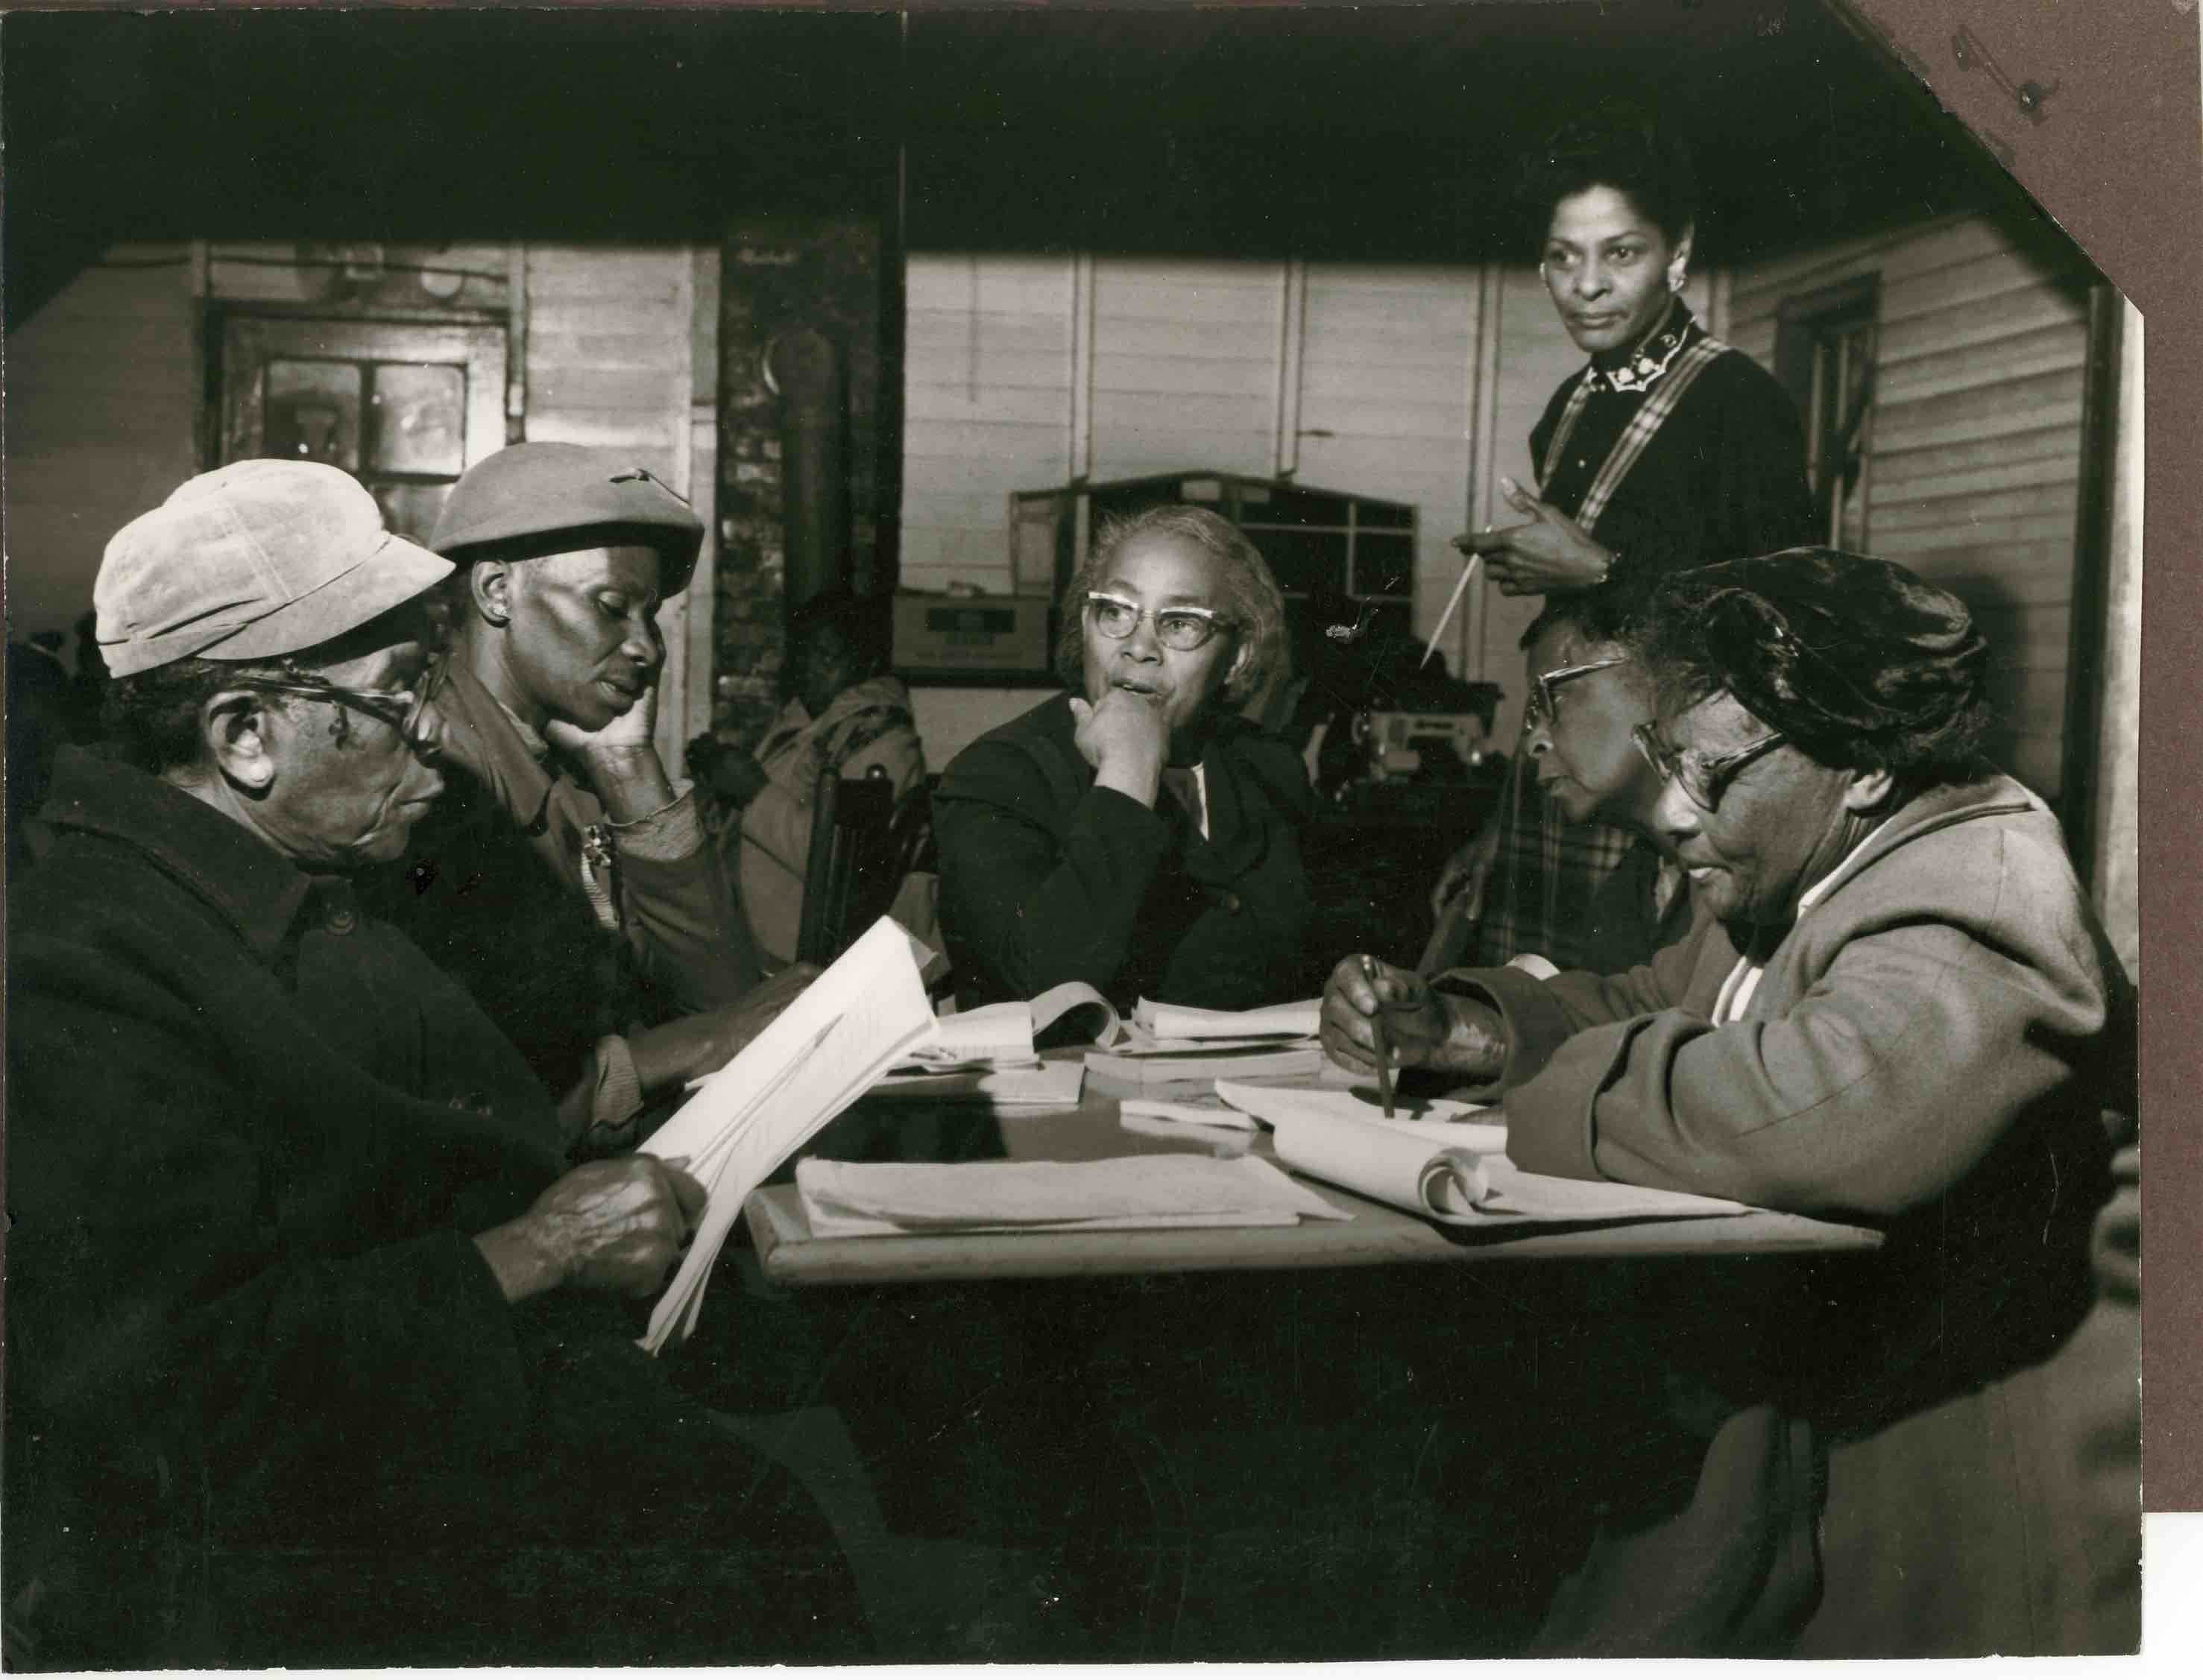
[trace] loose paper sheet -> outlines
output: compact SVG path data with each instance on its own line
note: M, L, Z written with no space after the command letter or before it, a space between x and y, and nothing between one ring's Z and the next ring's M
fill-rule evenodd
M1525 1173L1505 1157L1505 1127L1459 1117L1477 1112L1476 1105L1438 1099L1422 1105L1422 1117L1389 1121L1355 1091L1270 1088L1220 1079L1216 1091L1227 1101L1273 1126L1277 1156L1295 1170L1375 1200L1450 1223L1586 1222L1609 1219L1723 1217L1751 1212L1745 1204L1680 1192Z
M1254 1117L1230 1105L1218 1092L1190 1093L1176 1099L1125 1098L1119 1102L1119 1114L1124 1119L1147 1118L1254 1132L1259 1124Z
M1193 1155L1150 1155L1083 1162L989 1162L948 1164L848 1163L808 1158L797 1164L797 1186L814 1236L936 1235L954 1232L1291 1225L1303 1217L1329 1220L1350 1217L1266 1162L1249 1156L1226 1160Z
M895 1071L882 1080L869 1094L875 1098L910 1098L938 1101L975 1100L999 1106L1073 1106L1080 1100L1085 1072L1083 1060L1051 1059L1006 1067L982 1062L941 1072Z

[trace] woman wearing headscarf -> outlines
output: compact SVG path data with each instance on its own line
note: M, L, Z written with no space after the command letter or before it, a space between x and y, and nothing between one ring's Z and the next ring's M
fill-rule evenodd
M1290 746L1238 718L1233 708L1259 689L1285 655L1283 600L1263 559L1237 528L1205 509L1168 504L1103 529L1065 597L1056 667L1069 690L980 739L948 765L934 799L941 876L940 921L964 1005L1031 996L1065 981L1082 981L1126 1006L1137 997L1217 1008L1245 1008L1288 994L1300 972L1309 901L1296 833L1313 804L1304 765Z
M1502 492L1516 518L1456 539L1508 595L1644 588L1674 569L1763 553L1815 539L1800 420L1788 395L1751 357L1710 335L1682 300L1695 238L1695 184L1687 150L1640 110L1612 104L1566 124L1527 162L1523 197L1542 224L1539 272L1565 330L1590 360L1555 392L1529 438L1538 493L1504 480ZM1498 962L1533 951L1566 967L1581 959L1580 928L1591 899L1631 843L1626 830L1568 822L1542 809L1519 775L1499 812L1474 948L1476 961ZM1470 847L1441 885L1466 885Z
M1635 739L1665 785L1654 818L1690 875L1697 904L1691 935L1629 973L1533 978L1516 968L1456 970L1432 985L1380 964L1373 984L1353 958L1336 970L1325 1005L1326 1047L1350 1066L1372 1066L1372 1017L1382 1000L1403 1058L1502 1095L1511 1158L1527 1170L1685 1190L1882 1229L1879 1253L1676 1303L1655 1344L1693 1399L1706 1444L1694 1486L1602 1533L1554 1605L1541 1648L1587 1653L1970 1654L2107 1648L2093 1628L2054 1609L2059 1581L2090 1578L2087 1519L2045 1471L2064 1447L2056 1392L2032 1372L2068 1342L2093 1300L2088 1239L2132 1113L2132 996L2041 800L1980 761L1987 647L1961 603L1893 563L1827 550L1797 550L1680 573L1660 588L1637 646L1660 698Z

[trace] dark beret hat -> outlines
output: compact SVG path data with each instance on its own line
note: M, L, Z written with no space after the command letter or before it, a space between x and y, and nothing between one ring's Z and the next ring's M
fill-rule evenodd
M1761 720L1804 746L1934 732L1980 700L1987 646L1963 602L1892 562L1826 548L1799 548L1698 568L1670 576L1653 611L1668 621L1668 634L1691 644L1701 672Z
M702 523L688 503L650 472L613 453L564 443L538 442L511 445L471 467L452 487L431 535L429 545L440 553L465 559L465 551L492 545L546 554L563 551L553 538L593 536L571 546L596 546L614 533L654 545L662 556L661 593L668 598L685 590L693 575L704 536Z

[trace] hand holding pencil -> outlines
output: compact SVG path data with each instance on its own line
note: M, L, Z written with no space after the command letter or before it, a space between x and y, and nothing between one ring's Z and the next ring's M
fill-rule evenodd
M1334 970L1326 990L1321 1015L1321 1040L1330 1059L1353 1072L1375 1074L1382 1093L1389 1098L1392 1078L1398 1070L1428 1064L1445 1038L1449 1018L1426 981L1410 970L1395 967L1371 955L1358 954L1344 958Z
M1473 558L1480 557L1493 583L1503 595L1540 594L1589 588L1604 581L1615 557L1613 551L1599 543L1572 517L1535 496L1512 479L1501 479L1501 496L1520 522L1485 526L1452 539L1454 546Z

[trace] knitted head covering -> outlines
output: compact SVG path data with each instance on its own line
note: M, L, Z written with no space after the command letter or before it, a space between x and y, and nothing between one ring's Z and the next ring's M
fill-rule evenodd
M1799 548L1678 572L1665 581L1652 600L1641 640L1666 710L1678 710L1725 691L1761 721L1823 763L1939 779L1973 769L1988 716L1982 697L1988 648L1963 602L1893 563L1827 548Z

